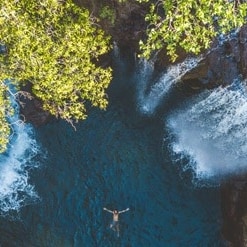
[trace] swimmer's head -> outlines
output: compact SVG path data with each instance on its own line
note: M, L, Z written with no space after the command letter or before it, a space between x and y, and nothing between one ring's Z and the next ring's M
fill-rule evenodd
M117 215L118 211L116 209L113 211L115 215L116 213Z

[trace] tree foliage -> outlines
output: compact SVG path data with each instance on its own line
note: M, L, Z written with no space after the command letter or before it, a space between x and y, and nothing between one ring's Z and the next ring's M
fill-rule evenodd
M111 69L99 67L96 64L100 56L108 52L110 48L109 39L97 26L87 10L78 7L69 0L42 0L38 1L28 0L0 0L0 44L6 51L0 53L0 81L3 82L8 78L18 86L27 81L31 82L33 92L43 103L43 108L54 115L70 122L86 118L86 102L101 109L105 109L108 103L105 91L111 80ZM0 134L4 137L10 132L5 130L6 126L6 105L8 103L5 83L0 84L0 121L4 127L0 128Z
M8 143L10 132L10 127L7 121L7 117L9 117L12 113L12 111L10 99L7 94L8 90L8 86L7 86L2 82L0 85L0 124L1 122L0 129L0 153L5 151Z
M159 50L166 46L168 55L171 57L172 61L176 60L177 56L176 52L178 47L183 48L186 52L198 54L204 49L209 48L212 39L219 34L228 32L232 29L243 25L246 20L247 12L247 5L246 1L214 0L202 0L198 1L194 0L159 0L154 3L150 0L138 0L136 1L150 3L150 11L146 16L146 20L149 24L149 27L147 31L147 42L140 41L140 46L143 56L149 58L153 51Z

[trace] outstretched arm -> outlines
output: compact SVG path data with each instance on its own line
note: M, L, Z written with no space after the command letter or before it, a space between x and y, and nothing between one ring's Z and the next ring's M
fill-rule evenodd
M128 207L127 209L117 212L120 213L118 214L123 213L130 210Z
M103 210L104 210L110 213L112 213L114 212L104 207Z

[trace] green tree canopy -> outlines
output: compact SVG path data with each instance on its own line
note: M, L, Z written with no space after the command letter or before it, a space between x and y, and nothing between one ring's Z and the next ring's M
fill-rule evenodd
M0 82L0 123L0 153L4 151L5 151L6 148L8 143L10 132L10 127L7 121L7 116L11 115L12 111L11 105L9 97L6 96L6 92L8 92L8 87L2 82Z
M189 53L199 54L204 49L209 48L212 39L219 34L229 32L231 29L242 26L246 20L247 12L247 5L246 1L215 0L159 0L155 2L150 0L138 0L136 1L150 3L150 11L146 16L146 20L149 24L147 32L147 41L141 41L140 46L143 56L149 58L154 50L156 51L166 47L168 54L173 62L177 57L176 51L179 46Z
M0 0L0 42L2 50L7 50L0 53L0 81L3 82L8 79L19 86L28 81L32 84L33 93L43 102L43 108L54 115L70 122L86 118L86 102L101 109L105 109L108 103L105 91L111 81L112 75L110 68L103 68L96 65L99 57L109 51L110 47L109 42L109 38L97 26L87 10L78 7L70 0ZM10 131L6 119L8 101L5 83L0 83L0 119L2 127L0 127L0 151L5 149L6 145L6 137Z

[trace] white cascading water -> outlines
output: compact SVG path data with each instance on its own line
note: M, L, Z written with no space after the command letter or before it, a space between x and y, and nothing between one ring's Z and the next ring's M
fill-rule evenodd
M245 82L241 82L236 80L233 84L225 88L220 87L211 91L202 93L193 103L191 102L183 109L172 113L168 118L167 123L168 128L173 137L172 144L172 150L181 157L185 156L189 159L187 167L193 168L195 176L199 180L204 179L223 178L229 175L237 174L243 171L247 172L247 92L245 86Z
M33 202L38 198L33 186L29 182L29 171L38 165L38 163L34 161L34 157L36 156L39 151L38 145L35 140L31 126L26 125L20 122L19 117L19 108L16 102L12 98L11 100L15 110L14 116L9 119L13 132L11 138L10 144L6 153L0 155L0 214L5 215L12 211L18 211L20 208L28 203Z
M137 97L137 101L139 111L143 114L150 116L154 114L156 110L160 103L164 98L170 91L172 89L176 82L180 81L183 76L189 71L196 67L202 58L198 57L199 58L187 58L181 63L175 65L171 65L163 75L156 81L153 82L149 90L148 85L150 84L150 80L152 80L152 76L154 72L154 66L152 62L148 62L144 60L140 61L139 71L138 75L137 92L138 93Z

